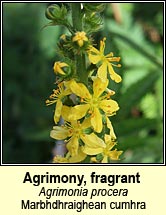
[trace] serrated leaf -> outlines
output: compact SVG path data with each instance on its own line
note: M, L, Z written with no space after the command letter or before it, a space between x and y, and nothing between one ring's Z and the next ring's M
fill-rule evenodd
M159 77L160 76L159 73L155 72L151 72L143 78L129 87L127 91L121 97L119 101L119 106L120 104L121 109L118 114L119 119L120 118L124 118L129 115L130 112L132 107L133 107L139 103L144 95L151 90L154 84Z

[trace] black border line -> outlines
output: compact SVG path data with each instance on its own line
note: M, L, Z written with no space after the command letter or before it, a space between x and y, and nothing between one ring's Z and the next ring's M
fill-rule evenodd
M3 82L3 72L2 57L3 59L2 53L3 45L3 30L2 32L3 26L3 22L2 18L3 14L3 3L63 3L61 2L68 3L74 3L78 2L79 4L80 2L95 3L92 1L1 1L1 153L0 166L53 166L51 167L60 166L166 166L165 159L165 1L103 1L97 1L94 2L100 3L127 3L163 3L163 163L121 163L101 164L77 164L73 163L69 164L54 164L50 163L38 164L28 164L30 163L20 164L15 163L9 164L11 163L7 164L2 163L2 157L3 147L2 149L3 141L2 135L3 133L3 123L2 125L3 119L2 96L3 86L2 88Z

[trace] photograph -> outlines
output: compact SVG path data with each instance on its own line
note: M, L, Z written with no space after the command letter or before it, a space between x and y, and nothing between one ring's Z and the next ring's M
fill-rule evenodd
M135 2L72 2L64 1L58 2L54 1L48 2L7 2L3 1L2 6L2 26L1 30L2 58L2 70L1 74L2 94L2 141L1 146L2 152L1 165L78 165L161 165L165 162L164 129L164 69L163 65L164 53L164 2L157 1Z

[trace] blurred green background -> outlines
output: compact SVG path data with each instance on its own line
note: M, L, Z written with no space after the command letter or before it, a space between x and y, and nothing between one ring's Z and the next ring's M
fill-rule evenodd
M103 13L103 28L94 36L96 43L104 37L107 37L106 46L106 53L113 51L116 56L121 56L122 68L117 70L123 78L122 84L117 84L111 83L110 87L116 91L114 99L118 101L120 108L116 116L112 117L112 121L118 140L118 148L124 150L123 158L119 163L163 163L163 70L162 66L163 60L163 3L144 3L109 3ZM52 158L54 145L54 141L49 137L49 133L53 125L53 106L46 107L45 102L54 87L55 77L52 68L55 61L60 60L56 48L57 42L61 34L65 33L65 29L61 27L53 27L41 28L49 22L45 17L45 10L49 3L3 3L3 163L48 163Z

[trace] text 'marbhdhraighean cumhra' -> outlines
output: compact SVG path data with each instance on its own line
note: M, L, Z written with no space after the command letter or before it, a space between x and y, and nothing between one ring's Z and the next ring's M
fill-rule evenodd
M38 189L37 193L40 199L37 201L29 200L21 200L21 209L42 209L61 210L65 209L71 210L75 210L78 212L85 210L94 209L98 209L102 210L107 209L146 209L146 201L135 201L131 199L125 198L126 201L118 201L114 198L118 198L118 196L123 196L128 197L129 191L127 188L127 184L141 184L141 177L139 172L132 174L112 174L106 175L104 174L100 175L95 172L91 172L89 176L82 174L65 174L61 175L57 174L50 174L48 171L44 174L37 174L33 175L29 172L26 172L23 181L24 184L31 184L40 189ZM95 197L103 197L102 200L104 201L95 201ZM124 184L123 188L116 188L116 184ZM70 186L66 188L62 185L68 185L72 184L72 188L69 188ZM88 183L90 183L90 189L87 185L87 176L88 178ZM77 197L82 197L82 200L77 200ZM111 199L108 203L108 196ZM51 188L47 186L51 184ZM67 198L68 201L63 201ZM98 185L96 189L95 184Z

